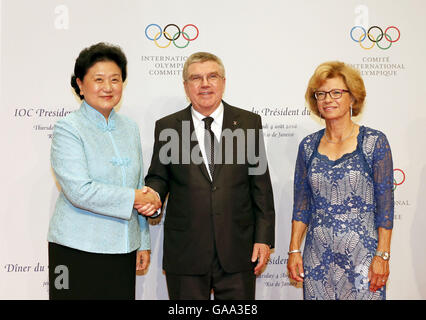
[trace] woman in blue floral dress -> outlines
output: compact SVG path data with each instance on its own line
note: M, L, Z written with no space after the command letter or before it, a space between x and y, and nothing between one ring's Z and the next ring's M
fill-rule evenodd
M325 120L326 128L305 137L300 144L296 164L294 184L294 201L291 242L289 250L288 269L290 278L304 284L304 299L347 299L356 300L385 299L386 284L389 274L390 241L393 224L393 168L391 151L386 136L380 131L355 124L351 119L362 111L366 94L363 81L358 71L341 62L328 62L320 65L315 71L309 82L305 97L313 113ZM303 256L300 249L305 231L306 235Z

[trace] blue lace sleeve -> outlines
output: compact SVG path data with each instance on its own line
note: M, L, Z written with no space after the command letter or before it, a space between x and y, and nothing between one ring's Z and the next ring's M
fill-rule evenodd
M294 192L293 215L293 220L300 221L308 225L310 219L311 213L310 209L311 199L311 189L309 184L308 175L308 170L305 159L306 155L304 149L303 140L299 147L296 163L294 179Z
M381 227L387 229L393 229L394 207L393 182L393 164L391 151L386 135L382 134L377 139L373 155L373 167L374 189L374 193L376 205L376 226L377 228Z

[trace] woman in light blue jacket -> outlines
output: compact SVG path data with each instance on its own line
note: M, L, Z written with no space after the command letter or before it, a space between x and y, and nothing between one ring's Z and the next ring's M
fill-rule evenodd
M144 205L152 210L146 215L152 215L161 205L156 195L144 189L142 155L138 125L124 116L120 115L113 109L121 100L123 85L127 74L126 69L127 59L119 47L103 43L99 43L83 50L76 61L71 83L76 93L82 100L81 107L56 123L51 148L51 164L61 189L49 227L48 235L49 247L49 299L135 299L135 270L146 270L149 263L150 237L146 217L139 215L133 206Z

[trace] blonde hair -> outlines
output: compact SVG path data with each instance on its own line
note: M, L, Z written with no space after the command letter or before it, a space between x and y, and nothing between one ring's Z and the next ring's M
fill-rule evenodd
M309 81L305 95L305 99L313 113L320 117L317 105L317 101L314 95L315 92L325 80L337 77L341 77L343 80L354 100L352 107L352 115L356 116L360 114L363 108L366 96L366 92L363 79L362 79L359 71L352 67L342 62L336 61L329 61L321 64L317 67Z
M200 63L208 61L212 61L216 62L219 66L220 70L220 75L225 78L225 69L223 64L220 58L213 54L206 52L197 52L189 56L185 62L183 69L183 79L184 81L188 80L188 69L191 64L196 63Z

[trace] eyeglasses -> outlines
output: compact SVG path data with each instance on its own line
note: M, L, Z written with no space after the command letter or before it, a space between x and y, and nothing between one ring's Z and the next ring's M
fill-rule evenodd
M187 81L195 85L200 85L203 81L205 77L206 79L209 84L213 84L213 85L218 83L220 79L223 79L223 77L217 73L215 71L214 73L210 73L205 76L201 75L190 75Z
M326 99L327 94L329 94L332 99L337 99L341 98L343 93L346 92L350 92L349 90L339 89L333 89L329 91L318 91L314 92L314 98L315 96L316 100L321 101Z

